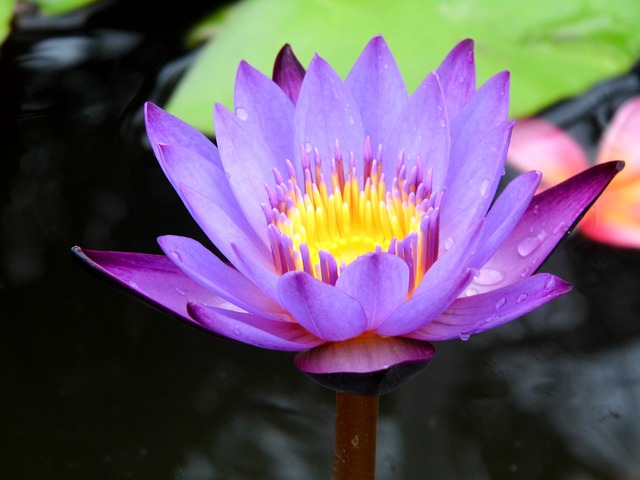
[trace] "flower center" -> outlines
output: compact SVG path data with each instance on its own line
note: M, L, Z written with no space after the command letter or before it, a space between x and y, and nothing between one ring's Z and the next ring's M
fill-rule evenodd
M276 189L267 186L269 205L262 205L268 224L268 234L275 266L280 275L292 270L302 270L325 282L334 284L343 268L360 256L370 252L383 251L397 255L405 260L410 270L410 292L414 289L437 257L439 212L442 195L431 193L431 172L424 172L419 157L408 174L403 153L399 156L395 175L389 187L382 171L381 146L374 158L368 137L365 142L362 181L358 176L352 152L345 175L344 161L337 141L331 166L330 191L324 177L318 151L314 151L313 166L305 150L301 148L304 183L303 190L298 184L294 167L287 161L289 178L285 180L279 171L274 170Z

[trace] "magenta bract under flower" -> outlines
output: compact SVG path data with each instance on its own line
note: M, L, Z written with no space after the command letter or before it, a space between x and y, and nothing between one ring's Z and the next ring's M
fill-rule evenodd
M528 172L515 179L494 199L503 170L513 122L507 120L509 75L501 71L476 90L473 41L463 40L410 96L384 39L378 35L370 41L344 81L325 60L316 54L305 71L288 46L280 53L274 69L275 82L242 61L237 72L234 111L215 105L216 146L198 131L149 102L145 110L149 140L163 170L195 220L228 261L223 261L194 239L166 235L158 240L164 256L75 250L76 254L96 271L144 299L213 334L263 348L296 352L295 366L328 387L353 393L382 394L395 388L425 365L435 353L430 342L470 336L508 322L568 291L571 286L553 275L535 272L560 239L621 168L621 163L601 164L536 197L540 173Z

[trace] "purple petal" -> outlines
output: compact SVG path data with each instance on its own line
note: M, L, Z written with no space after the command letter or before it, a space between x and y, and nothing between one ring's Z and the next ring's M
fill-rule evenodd
M278 320L288 316L278 304L259 290L257 286L235 269L227 264L198 242L190 238L177 236L164 236L158 238L158 242L165 254L184 272L190 277L217 295L248 312L259 315L272 320Z
M278 285L278 292L280 299L280 304L294 317L296 321L314 335L328 341L343 341L354 337L365 331L367 327L367 318L365 312L359 302L334 286L317 280L307 273L300 271L292 271L279 278Z
M315 54L304 78L296 106L294 117L295 132L294 139L295 166L297 171L301 171L302 160L300 149L303 148L313 159L313 149L317 148L322 162L324 179L328 182L331 177L331 161L335 156L335 145L338 140L344 158L348 159L351 151L356 158L361 158L364 150L364 134L362 122L358 107L349 90L337 74L325 60Z
M214 144L202 133L190 125L165 111L151 102L145 102L144 111L147 135L156 157L159 157L158 144L177 144L195 152L203 158L221 168L222 166L218 150Z
M275 158L271 150L263 137L256 134L252 128L248 128L243 121L219 104L215 105L215 125L218 145L227 178L237 200L246 217L256 232L265 232L265 219L261 204L268 201L265 185L274 185L273 167L277 168L281 172L287 172L285 158Z
M395 178L398 155L403 151L408 173L415 164L416 157L420 158L425 169L433 169L433 191L440 191L445 181L450 149L449 125L442 91L436 73L430 73L405 104L391 132L387 148L383 148L383 167L385 178L390 179Z
M504 190L494 203L486 217L486 223L482 238L478 244L479 250L474 259L472 265L479 268L486 263L513 230L528 207L538 187L542 174L536 171L531 171L518 176L507 185Z
M514 283L530 275L537 269L569 229L598 196L611 180L623 168L624 162L608 162L591 168L535 196L518 224L494 256L484 266L501 274L501 281L487 286L478 286L478 292L491 290Z
M465 39L456 45L442 62L436 72L439 76L447 108L447 113L451 121L455 119L473 96L476 90L476 75L474 57L474 42L470 39Z
M358 257L343 270L336 283L336 287L344 291L350 296L358 300L364 309L368 319L368 330L375 330L398 306L404 302L408 293L409 271L406 262L397 256L386 253L372 253Z
M86 268L103 279L125 290L164 312L174 314L189 322L193 322L187 311L187 301L197 301L212 304L221 303L221 299L217 298L213 293L184 274L173 262L163 255L159 255L119 252L84 250L76 246L71 250L75 257Z
M203 194L185 185L181 185L180 188L187 207L195 220L219 251L240 271L250 278L239 266L238 256L241 255L257 267L275 273L271 252L267 246L257 240L239 227L235 220L230 217L219 205ZM237 246L235 251L233 245Z
M186 186L190 189L200 192L205 195L232 219L237 226L237 235L243 235L251 238L253 242L268 244L263 216L263 228L257 233L248 222L239 206L227 181L227 177L221 168L205 160L195 152L176 144L172 145L160 145L158 147L158 160L165 174L193 216L196 217L194 210L200 207L198 203L192 204L184 197L181 185ZM209 212L197 212L198 217L205 215Z
M406 335L420 328L436 318L451 305L470 283L473 278L475 271L467 268L463 273L450 276L447 282L439 286L427 289L421 294L413 296L393 312L377 330L379 335L395 336Z
M305 72L304 68L295 55L290 45L287 44L282 47L277 56L274 65L272 78L274 82L280 86L280 87L291 100L296 105Z
M313 374L340 373L364 373L380 371L405 362L418 362L430 360L435 354L435 348L429 343L404 338L390 337L363 336L345 342L329 343L294 356L295 366L303 372Z
M447 310L434 321L419 330L407 335L414 339L433 341L446 340L458 337L466 338L470 335L488 330L513 320L570 291L572 285L550 274L538 274L505 287L485 293L457 299Z
M274 158L279 161L293 158L293 146L291 140L293 136L293 119L294 105L284 92L273 81L247 63L242 61L238 68L235 85L234 100L235 115L252 127L264 138L271 149Z
M216 334L236 341L266 349L285 351L299 351L312 348L323 343L323 340L314 337L297 324L292 322L271 321L248 313L224 309L196 303L189 303L188 308L189 314L206 329Z
M405 84L394 58L382 36L377 36L372 38L354 65L346 79L345 83L350 90L359 108L364 126L364 134L369 136L374 152L380 144L385 145L388 139L393 125L408 97Z

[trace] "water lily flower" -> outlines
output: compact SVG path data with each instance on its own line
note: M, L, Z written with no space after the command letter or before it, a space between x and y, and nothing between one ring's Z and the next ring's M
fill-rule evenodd
M595 163L600 164L613 160L624 160L626 164L625 172L616 177L579 224L580 230L583 234L599 242L627 248L640 248L640 143L639 139L640 125L640 97L635 97L626 101L616 112L601 138ZM589 167L591 163L586 153L577 141L562 129L541 118L533 117L520 120L515 125L508 156L508 162L520 170L538 169L544 173L539 189L540 191L566 179Z
M165 174L193 217L225 259L193 239L169 235L157 239L164 255L84 250L75 246L74 253L91 269L146 301L216 335L262 348L293 352L296 367L330 388L362 395L386 394L419 370L435 355L432 342L469 336L502 325L569 291L571 285L549 273L534 273L565 233L623 166L616 162L596 166L536 196L541 174L535 170L518 176L494 199L504 167L513 122L508 119L509 73L500 72L476 89L473 41L467 39L458 44L410 96L385 39L378 35L369 42L344 81L321 56L315 55L305 70L287 46L278 55L272 80L243 61L237 71L233 112L217 103L214 114L217 147L196 129L149 102L145 109L148 138Z

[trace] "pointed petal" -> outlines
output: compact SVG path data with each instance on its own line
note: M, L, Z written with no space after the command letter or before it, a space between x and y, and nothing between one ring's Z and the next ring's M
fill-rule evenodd
M273 320L281 319L287 315L278 304L258 289L256 285L235 269L228 265L197 241L187 237L173 236L168 235L158 238L158 242L165 254L187 275L217 295L248 312Z
M293 159L293 121L294 105L281 88L262 73L243 60L238 67L235 85L234 98L235 113L247 126L251 126L265 141L272 151L273 158L280 162ZM269 180L273 181L271 174Z
M367 318L365 312L359 302L334 286L324 283L301 271L292 271L280 277L278 284L278 291L281 305L294 317L297 322L314 335L327 341L343 341L356 336L365 331L367 327Z
M215 202L210 198L186 185L182 184L180 188L185 204L200 227L224 257L240 270L237 263L238 253L232 248L232 244L236 245L243 256L248 257L260 267L274 271L271 253L267 246L238 226L235 220Z
M528 207L540 182L541 172L531 171L518 176L508 184L492 206L486 217L486 224L482 238L479 243L479 250L472 264L474 267L481 268L487 261L497 250L515 227Z
M180 119L165 111L151 102L146 102L144 108L145 121L147 134L152 148L157 158L159 156L158 147L159 144L177 144L195 152L203 158L221 168L222 166L217 148L204 134Z
M111 284L123 289L154 307L164 312L176 315L189 322L193 322L187 312L187 302L191 300L216 304L221 302L213 293L184 274L173 262L163 255L142 254L136 253L84 250L77 246L72 249L73 256L85 269Z
M462 274L452 275L445 284L435 288L425 289L423 293L413 296L393 312L377 330L378 335L397 336L406 335L420 328L436 318L455 301L470 283L475 273L473 269L467 269Z
M422 340L435 341L446 340L458 337L466 338L470 335L488 330L513 320L566 293L571 290L571 285L564 281L550 274L538 274L505 287L485 293L457 299L447 310L434 321L417 331L410 333L409 337Z
M397 256L386 253L372 253L358 257L344 269L336 282L336 286L358 301L364 309L368 319L368 330L375 330L400 304L404 302L408 293L409 271L406 262Z
M542 186L546 188L561 182L589 167L588 160L581 146L570 135L546 120L539 118L528 118L516 121L511 138L507 159L508 163L521 171L536 170L543 172Z
M295 166L297 171L301 171L301 147L313 158L313 149L317 147L322 162L324 178L329 182L331 171L331 161L335 155L336 140L338 140L344 158L348 159L351 151L357 158L361 158L364 148L364 131L358 107L349 90L339 76L325 60L316 55L312 60L303 81L294 115L295 134L294 139Z
M437 71L443 91L447 109L447 114L451 120L456 118L474 94L476 90L476 75L474 57L474 42L470 39L465 39L456 45L442 62Z
M450 237L457 241L476 220L485 216L495 195L504 167L512 124L511 122L505 122L492 130L476 144L470 142L461 148L457 146L457 158L463 160L460 164L465 167L451 176L447 182L447 190L443 198L441 210L441 232L444 237Z
M380 144L386 145L393 125L408 97L405 84L394 58L382 36L377 35L371 39L349 73L345 81L353 96L360 111L364 127L364 134L370 137L371 144L375 151Z
M267 349L285 351L299 351L312 348L323 343L323 341L311 335L296 323L290 322L271 321L252 314L209 306L197 303L189 303L188 308L189 314L206 329L218 335L243 343Z
M395 177L398 155L403 151L408 172L414 166L416 157L420 158L425 169L433 169L433 191L440 191L446 179L447 166L449 162L450 142L449 122L447 116L442 90L436 73L430 73L405 104L392 130L386 150L383 148L383 168L386 179L391 179Z
M248 220L256 232L262 237L266 238L265 219L261 204L267 201L265 185L274 185L273 167L277 168L281 172L287 172L285 158L275 158L265 139L246 126L244 122L221 105L216 103L215 110L215 127L217 134L217 140L225 172L234 195Z
M430 360L435 354L435 349L430 343L395 337L381 337L371 335L337 343L328 343L309 351L304 352L295 356L294 361L296 367L306 373L318 374L335 373L364 373L380 371L405 362L420 362Z
M290 45L286 43L279 52L275 60L272 77L274 82L280 86L280 87L291 100L296 105L305 72L304 68L295 55Z
M595 166L535 196L519 223L500 248L484 267L500 273L501 280L486 286L476 285L480 293L502 287L516 282L532 274L546 258L560 240L581 215L594 201L611 180L623 167L623 162L611 162Z

